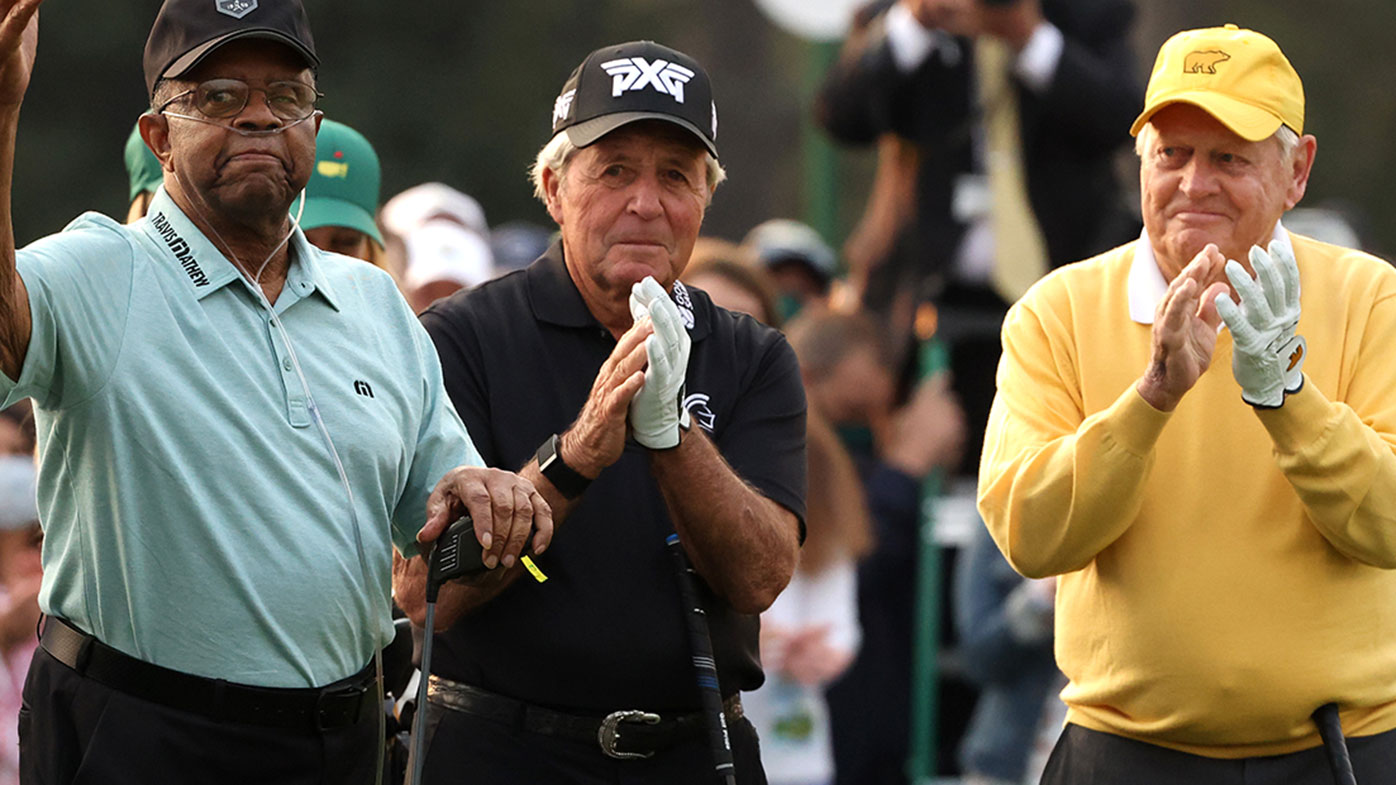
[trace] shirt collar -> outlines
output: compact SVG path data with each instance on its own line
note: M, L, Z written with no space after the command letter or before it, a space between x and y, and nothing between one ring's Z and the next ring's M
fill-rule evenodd
M326 253L309 242L300 226L296 224L289 243L291 247L291 270L288 276L288 286L293 280L308 282L310 290L320 295L333 310L337 311L341 310L338 296L335 292L324 269L323 258ZM354 260L365 265L370 263L360 260Z
M560 240L548 247L544 254L526 269L530 302L535 319L560 326L577 328L588 327L602 328L598 320L591 314L568 272L564 263Z
M590 311L566 268L560 240L551 245L543 255L526 269L530 303L534 317L540 321L564 327L605 329ZM710 319L699 319L689 289L676 280L670 293L693 340L698 340L707 335Z
M1131 319L1137 323L1149 325L1153 324L1157 306L1166 293L1168 284L1158 265L1147 230L1142 230L1136 248L1128 278L1128 300ZM1293 253L1289 235L1281 223L1277 221L1272 237Z
M164 259L182 269L195 296L200 300L240 277L240 273L178 207L162 185L157 189L141 227L162 252Z
M241 273L180 209L161 185L152 199L142 228L168 261L182 269L196 298L200 300L230 283L242 278ZM333 309L340 310L336 298L319 261L320 251L308 242L302 230L297 225L289 242L291 249L291 268L288 272L287 287L295 287L297 296L304 296L313 291L318 292Z

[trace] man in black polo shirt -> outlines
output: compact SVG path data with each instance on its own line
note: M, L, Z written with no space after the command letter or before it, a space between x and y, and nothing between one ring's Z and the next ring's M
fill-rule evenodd
M529 268L434 304L420 316L441 354L447 389L488 465L518 468L541 489L559 523L557 539L535 563L549 580L538 582L513 563L472 584L447 586L439 600L431 709L435 714L425 762L425 783L612 782L711 783L715 777L676 574L664 540L677 532L698 574L740 784L764 783L754 730L741 716L738 692L761 685L757 617L787 584L797 559L805 492L804 398L794 354L778 332L713 305L706 295L679 283L713 190L724 175L716 160L716 116L707 75L689 56L647 41L598 49L574 71L554 104L553 137L540 153L533 173L536 192L562 230L562 239ZM422 560L401 564L394 581L397 600L420 624L424 616ZM620 718L627 709L658 714L657 724ZM608 716L619 741L602 732Z

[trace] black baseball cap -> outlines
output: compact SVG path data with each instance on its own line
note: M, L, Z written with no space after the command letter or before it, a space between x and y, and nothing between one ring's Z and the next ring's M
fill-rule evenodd
M654 119L675 123L697 136L711 154L716 157L717 116L710 81L702 66L689 56L651 41L635 41L606 47L593 52L572 72L555 101L552 117L552 134L566 130L570 141L578 147L586 147L617 128L634 121Z
M144 70L148 93L153 97L156 83L162 78L177 78L193 68L219 46L240 38L263 38L286 44L304 58L310 68L317 68L319 64L305 11L300 0L165 0L153 25L144 52Z

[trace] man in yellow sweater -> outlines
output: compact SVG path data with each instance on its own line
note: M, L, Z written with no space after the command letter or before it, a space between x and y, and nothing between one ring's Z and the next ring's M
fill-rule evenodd
M1056 658L1071 682L1063 693L1069 719L1043 783L1284 783L1333 783L1314 716L1318 707L1336 703L1359 782L1385 782L1396 776L1396 717L1396 269L1375 257L1287 233L1279 218L1304 195L1317 146L1303 131L1303 92L1298 74L1269 37L1231 26L1181 32L1162 45L1137 122L1144 232L1139 240L1049 274L1014 306L1003 324L1003 353L979 477L979 508L996 542L1016 569L1031 577L1059 575Z

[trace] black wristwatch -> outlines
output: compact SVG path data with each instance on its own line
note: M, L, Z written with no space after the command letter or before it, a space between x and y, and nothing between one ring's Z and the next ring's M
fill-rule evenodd
M536 454L536 458L542 475L549 480L566 499L572 500L581 496L592 481L566 464L561 455L561 435L553 434L541 445Z

